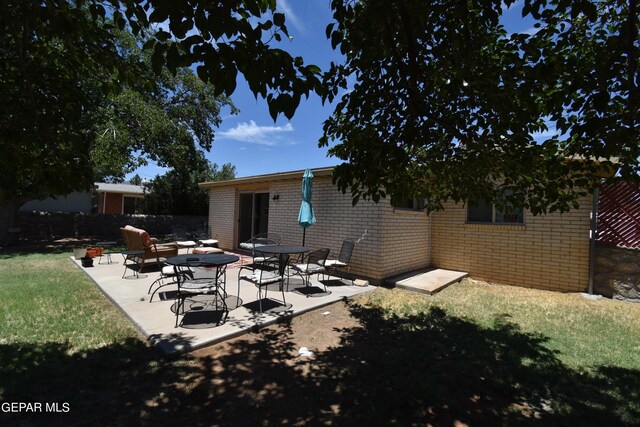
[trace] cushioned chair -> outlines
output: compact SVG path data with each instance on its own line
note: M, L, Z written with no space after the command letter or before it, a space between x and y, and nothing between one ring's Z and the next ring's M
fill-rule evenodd
M273 245L279 245L281 241L281 236L276 233L262 233L252 237L252 238L245 242L243 242L238 245L240 249L251 251L253 257L255 248L260 246Z
M337 259L327 259L322 262L322 264L325 268L328 277L330 278L332 274L335 275L335 273L343 269L348 269L349 265L356 243L356 242L350 239L344 240L339 254Z
M259 311L263 312L262 301L262 291L264 288L264 298L268 300L268 286L273 284L280 283L280 289L282 293L282 304L286 306L284 283L285 276L281 273L284 269L279 268L279 265L274 267L270 260L266 260L260 263L256 263L256 268L252 269L246 269L244 274L239 273L238 282L238 288L241 281L247 281L254 284L258 289ZM283 264L284 265L288 264L289 255L284 254L282 258ZM279 260L276 257L276 262Z
M178 322L179 316L185 314L185 303L187 299L200 295L208 295L213 298L211 303L216 311L222 311L222 315L217 324L224 324L228 316L229 310L225 300L226 293L225 288L226 266L222 266L214 269L215 273L211 277L209 274L201 275L198 271L206 271L206 264L199 265L198 257L192 260L188 260L183 264L173 266L178 286L176 296L176 302L174 306L176 318L175 328L183 324Z
M148 294L151 294L149 301L151 303L156 293L162 288L166 286L178 284L178 278L174 266L170 265L163 265L160 272L160 277L153 282L149 287ZM181 273L187 274L189 279L194 277L191 271L187 269L183 269ZM154 287L157 288L151 292Z
M178 255L178 248L173 245L158 245L157 239L151 238L145 230L139 229L128 225L123 228L120 228L125 246L129 250L135 250L144 251L143 254L130 257L129 259L133 261L138 267L138 272L150 265L161 265L167 258Z
M309 253L302 258L302 262L293 264L294 273L300 276L307 287L311 286L310 278L315 274L325 273L325 268L326 260L330 251L329 247L317 250L316 250ZM323 283L326 292L327 292L326 285Z

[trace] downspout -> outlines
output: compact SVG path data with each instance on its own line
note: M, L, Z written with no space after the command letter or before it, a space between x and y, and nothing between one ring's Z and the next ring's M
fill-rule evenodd
M596 242L598 235L597 223L598 219L599 186L596 186L593 193L592 198L591 223L590 238L589 265L589 274L588 293L592 296L594 289L594 279L595 257Z

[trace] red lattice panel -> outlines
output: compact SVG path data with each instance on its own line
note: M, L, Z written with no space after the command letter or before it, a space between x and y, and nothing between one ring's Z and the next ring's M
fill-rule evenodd
M606 244L629 248L640 248L640 188L636 185L624 183L609 185L603 185L600 192L598 215L598 236L597 241Z

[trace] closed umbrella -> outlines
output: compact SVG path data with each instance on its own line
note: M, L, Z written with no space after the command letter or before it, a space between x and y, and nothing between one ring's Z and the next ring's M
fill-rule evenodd
M306 234L306 229L316 223L316 220L311 202L312 194L312 182L313 174L308 168L303 174L302 187L302 200L298 220L299 225L303 227L303 239L302 244L304 247Z

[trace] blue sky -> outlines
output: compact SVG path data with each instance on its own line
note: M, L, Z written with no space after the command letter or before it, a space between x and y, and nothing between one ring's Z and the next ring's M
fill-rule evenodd
M227 111L222 112L223 122L216 132L214 144L207 157L211 162L219 164L230 163L236 166L238 177L280 172L335 165L341 162L337 159L327 157L327 149L318 147L318 140L322 134L322 124L333 110L332 105L324 105L316 94L302 100L291 122L282 116L274 123L269 114L266 101L260 98L256 99L240 75L237 88L231 98L240 111L239 115L232 115ZM330 0L278 0L278 9L285 13L287 26L292 39L281 42L279 47L288 51L293 56L302 56L307 64L316 64L325 70L332 61L341 62L340 54L333 51L325 35L325 28L331 21ZM521 32L532 31L533 21L521 18L521 1L504 12L503 21L508 30ZM143 178L151 179L165 171L152 163L126 176L129 178L136 173Z

